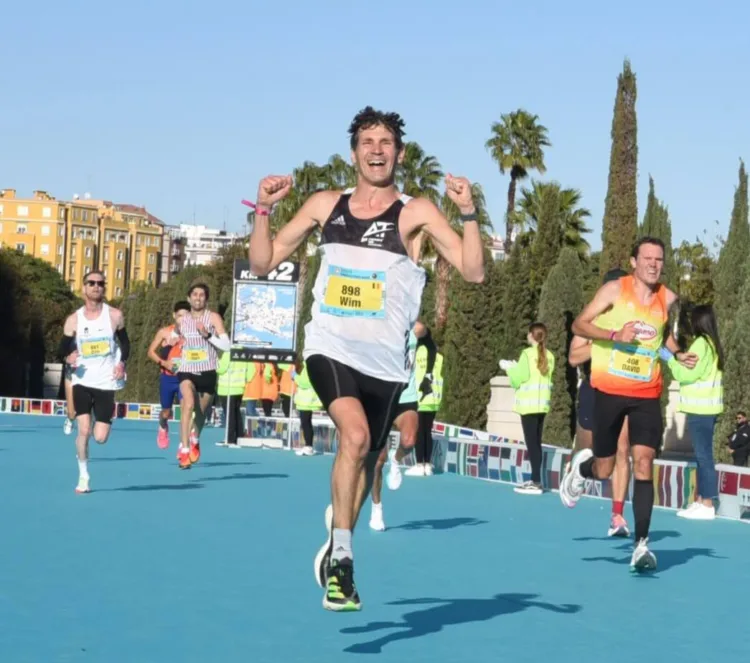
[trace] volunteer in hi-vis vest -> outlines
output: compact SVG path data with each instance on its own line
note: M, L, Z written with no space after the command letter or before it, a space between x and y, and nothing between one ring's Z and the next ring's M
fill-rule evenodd
M236 446L238 439L244 436L244 429L241 410L243 395L246 383L252 380L255 374L255 364L251 362L244 362L231 359L231 347L229 352L222 353L217 366L217 394L226 417L227 429L226 444L230 446ZM240 349L243 347L235 344L234 349Z
M684 518L699 520L713 520L716 514L714 501L718 496L717 478L713 455L713 444L714 430L718 416L723 412L723 381L724 355L718 332L718 326L713 309L709 304L694 307L691 313L690 333L694 339L688 350L697 357L697 365L692 369L684 367L673 358L668 359L673 378L680 383L679 410L687 415L687 426L697 462L697 500L676 515Z
M301 443L295 454L299 456L310 456L315 455L313 444L313 433L312 418L313 412L323 410L323 405L310 381L306 364L300 357L297 362L298 371L294 377L296 391L294 404L300 419Z
M677 299L676 294L659 282L664 262L664 244L659 238L643 237L636 242L631 253L632 274L603 285L573 323L572 330L575 335L592 340L591 383L594 391L593 451L585 448L575 455L561 482L560 499L566 507L573 508L582 495L587 479L608 479L614 469L618 440L624 421L627 416L634 468L633 504L636 546L630 563L631 571L653 570L656 566L656 556L648 549L648 535L654 499L653 462L662 441L663 429L660 401L663 380L658 351L664 338L668 348L684 364L694 366L696 357L680 352L677 342L667 328L668 314Z
M553 376L555 365L554 355L546 348L547 336L547 328L543 323L538 322L530 325L527 340L529 347L522 352L517 362L501 361L499 366L507 372L512 387L515 391L515 400L514 409L520 416L531 469L531 479L515 488L515 492L522 494L539 495L543 493L541 478L542 452L542 436L545 417L549 411Z

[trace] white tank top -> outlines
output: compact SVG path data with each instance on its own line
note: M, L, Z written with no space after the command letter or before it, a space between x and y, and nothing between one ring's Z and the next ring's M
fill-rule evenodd
M410 198L404 195L379 216L365 220L354 217L348 208L352 189L342 195L322 229L320 246L321 264L313 290L312 320L305 328L304 359L319 353L370 376L385 381L407 383L410 377L409 339L410 331L418 318L426 274L408 255L399 233L399 219L401 211Z
M211 311L205 310L202 316L196 319L189 315L184 316L180 324L180 332L184 340L182 348L179 372L198 374L208 371L215 371L217 367L217 352L214 346L204 338L197 328L197 323L201 322L207 331L213 331L213 327L210 322Z
M113 378L113 373L117 360L116 353L117 349L112 328L110 314L110 307L105 303L98 318L93 320L85 318L83 306L76 313L77 317L76 346L78 354L78 360L72 374L72 385L78 384L92 388L103 390L115 391L122 386Z

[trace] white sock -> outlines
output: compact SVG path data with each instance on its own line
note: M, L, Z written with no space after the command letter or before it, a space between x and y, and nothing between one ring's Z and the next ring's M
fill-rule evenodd
M89 478L87 467L87 460L78 460L79 472L79 476L82 478Z
M352 546L352 534L350 530L348 530L333 528L333 545L332 558L339 561L345 558L353 559Z
M382 503L383 502L379 503L372 502L372 511L373 513L378 512L382 513Z

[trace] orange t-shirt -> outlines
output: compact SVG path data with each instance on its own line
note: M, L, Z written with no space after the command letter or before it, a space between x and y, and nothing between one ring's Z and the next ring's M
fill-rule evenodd
M636 322L636 338L630 343L595 340L592 345L591 368L591 384L595 389L608 394L642 398L657 398L661 396L663 377L658 354L668 317L666 298L667 290L663 285L659 285L649 305L642 304L635 295L633 275L619 278L621 291L617 301L611 309L597 317L594 322L600 328L617 331L629 322Z

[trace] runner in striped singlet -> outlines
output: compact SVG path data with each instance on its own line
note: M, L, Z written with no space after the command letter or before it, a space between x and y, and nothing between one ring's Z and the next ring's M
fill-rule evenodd
M180 469L188 469L200 459L199 437L205 423L206 413L213 399L216 389L217 375L216 371L218 360L217 350L221 352L229 351L230 343L220 315L205 308L210 294L208 286L202 283L192 285L187 294L191 309L190 314L183 317L176 325L182 338L182 350L178 375L182 400L181 411L180 444L178 458Z

